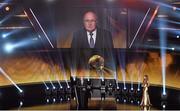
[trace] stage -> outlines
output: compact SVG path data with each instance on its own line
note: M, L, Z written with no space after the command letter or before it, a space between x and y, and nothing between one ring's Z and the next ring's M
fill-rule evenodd
M0 0L0 110L180 110L180 34L179 19L180 5L178 0Z
M140 105L142 97L142 87L139 91L138 88L137 90L138 84L134 84L134 88L135 89L131 90L131 84L126 82L127 86L127 87L126 91L123 87L123 83L118 83L119 88L117 90L117 86L112 88L113 89L110 88L109 83L111 83L112 79L105 79L105 83L108 87L105 95L105 98L101 96L101 93L103 89L101 87L97 88L97 81L101 81L102 80L94 79L90 79L91 82L92 80L92 84L96 84L96 88L92 89L91 97L88 97L88 95L83 95L83 93L81 93L76 96L74 93L74 88L67 88L67 86L66 82L61 81L62 87L59 87L59 85L57 82L53 82L54 86L55 84L56 89L50 88L51 89L46 89L42 83L30 84L18 85L25 91L22 93L18 93L16 89L12 86L1 87L1 98L0 96L1 103L0 107L1 109L10 110L26 110L24 109L31 110L35 109L38 110L56 110L60 109L65 110L75 110L79 109L90 110L102 110L100 109L109 110L111 109L116 110L139 110L143 109ZM152 84L149 88L149 92L151 103L151 107L147 107L148 109L155 110L160 110L167 109L165 110L174 109L180 109L179 105L180 103L179 98L178 98L180 94L179 91L180 89L177 89L169 87L167 89L167 96L163 96L161 92L162 88L162 86L157 86L159 85L154 86ZM51 86L51 83L47 83L48 86ZM85 103L85 101L86 96L87 97L87 101ZM71 84L72 87L76 84ZM75 87L79 87L78 85ZM114 86L113 81L112 83ZM91 86L94 87L94 85ZM81 101L82 103L79 102Z

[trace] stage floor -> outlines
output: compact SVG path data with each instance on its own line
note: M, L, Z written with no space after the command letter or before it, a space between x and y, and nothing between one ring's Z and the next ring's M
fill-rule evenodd
M42 84L35 84L23 85L19 86L23 89L24 89L24 93L20 94L14 86L3 87L1 88L0 97L0 109L7 110L15 110L19 109L26 110L24 109L31 110L35 110L33 109L40 110L77 110L78 106L76 102L77 98L70 90L66 88L66 82L62 82L61 85L63 86L63 90L53 90L53 89L48 91L44 89L44 85ZM105 100L101 100L101 96L94 96L92 95L88 100L88 105L82 106L85 108L83 109L92 110L102 110L100 109L109 110L141 110L140 104L141 100L141 95L137 93L133 92L123 92L123 90L119 90L114 92L114 95L109 95L108 91ZM162 87L160 86L150 86L149 89L150 98L151 102L152 105L150 109L155 110L160 110L164 109L168 110L180 109L180 105L179 107L180 101L180 91L179 89L175 89L167 88L167 96L162 96ZM123 84L119 83L120 88L122 88ZM130 84L127 84L127 88L130 89ZM53 83L56 87L59 83ZM48 86L52 85L49 82ZM94 92L98 93L97 91ZM134 88L136 88L135 85ZM107 79L106 82L108 81Z
M88 107L87 109L90 110L142 110L142 108L138 105L122 103L117 103L113 100L103 100L105 101L97 100L89 100ZM77 110L77 105L75 104L75 100L71 100L71 103L59 103L49 104L33 106L23 107L14 108L13 110L61 110L59 109L66 110ZM152 110L158 110L158 109L152 106L152 107L149 108Z

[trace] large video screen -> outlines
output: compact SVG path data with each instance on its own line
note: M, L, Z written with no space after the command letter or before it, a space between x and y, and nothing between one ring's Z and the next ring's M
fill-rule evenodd
M58 24L56 29L58 30L57 39L57 47L60 48L70 48L72 43L73 37L77 37L72 35L78 31L85 27L84 19L84 14L86 14L86 12L91 11L95 12L97 16L97 27L103 29L104 29L110 32L112 36L111 35L113 42L113 47L116 48L126 48L126 39L127 33L126 35L127 25L127 10L124 8L119 8L121 7L116 8L98 7L93 8L81 7L73 7L69 8L66 8L66 13L63 13L63 10L60 9L56 15L58 15L58 17L57 24ZM102 40L104 36L103 35L103 34L100 36L103 36L100 42L105 42ZM97 36L96 40L99 38L98 33ZM82 36L85 37L87 36ZM79 40L80 41L83 39ZM85 48L87 47L82 47Z
M80 0L72 0L74 1L66 0L62 0L51 2L51 3L46 0L45 1L41 0L39 2L34 0L32 1L24 1L27 10L30 8L39 21L44 30L47 34L51 41L55 41L54 45L58 48L72 48L72 46L73 38L77 38L76 42L78 41L77 45L85 44L90 45L90 41L88 38L88 32L89 30L85 26L85 15L87 19L92 19L88 17L87 12L93 12L96 17L95 27L93 30L97 29L97 33L93 36L95 36L94 44L102 44L102 46L100 47L98 46L93 48L105 48L106 48L106 44L113 44L111 48L126 48L127 30L127 8L125 8L119 5L120 6L109 5L102 1L99 3L98 1L92 0L92 2L84 2ZM76 32L82 32L82 28L85 34L76 35ZM79 48L88 48L88 46L83 46L83 45ZM109 35L107 40L107 31L110 36ZM91 25L90 22L89 25Z

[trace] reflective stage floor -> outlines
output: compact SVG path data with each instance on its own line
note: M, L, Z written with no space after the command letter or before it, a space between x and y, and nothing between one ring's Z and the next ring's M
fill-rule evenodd
M142 108L138 105L133 104L121 103L122 104L118 103L117 103L113 100L107 100L103 101L99 100L90 100L88 104L88 110L128 110L126 109L131 110L142 110ZM74 100L72 100L71 103L59 103L49 104L41 105L26 107L20 107L12 109L15 110L17 109L20 110L61 110L59 109L67 110L72 109L70 110L75 110L77 109L77 105L76 105ZM157 110L159 109L155 108L153 106L149 108L152 110Z
M71 88L67 88L66 86L66 82L60 82L63 84L61 84L63 88L58 88L58 83L53 82L55 83L54 84L57 88L58 89L51 89L47 90L44 88L44 84L40 83L34 84L20 85L20 87L25 90L22 94L18 92L16 88L12 86L1 87L0 100L0 110L16 110L20 109L25 110L76 110L81 108L78 106L78 102L77 98L73 95L73 89ZM140 106L141 98L142 97L141 93L131 92L122 90L117 90L118 91L113 91L113 92L110 96L110 92L105 93L109 96L106 96L105 100L104 100L99 97L93 96L93 95L89 98L88 99L87 106L85 105L85 107L80 109L90 110L102 110L100 109L109 110L143 110ZM152 106L149 108L152 110L172 110L176 109L176 110L180 109L180 91L179 89L167 88L167 95L166 97L162 97L162 86L150 86L149 90L150 98ZM122 83L119 83L119 87L122 89ZM130 84L127 84L127 89L130 89ZM96 94L100 92L97 90L93 90ZM50 86L50 83L46 85ZM136 87L135 83L133 87ZM143 90L141 88L140 92ZM85 104L86 101L83 100ZM79 95L82 96L83 98L83 95Z

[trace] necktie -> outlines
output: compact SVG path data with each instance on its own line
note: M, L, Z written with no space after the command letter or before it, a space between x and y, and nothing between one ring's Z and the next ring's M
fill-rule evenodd
M88 33L90 34L90 48L94 48L94 43L95 45L94 41L93 36L92 38L93 34L92 32Z

